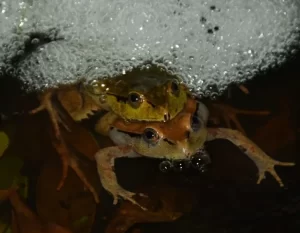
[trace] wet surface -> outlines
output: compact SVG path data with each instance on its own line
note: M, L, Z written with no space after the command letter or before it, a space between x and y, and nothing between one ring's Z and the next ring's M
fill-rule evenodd
M247 96L237 88L232 88L231 98L224 97L224 101L232 106L243 109L268 110L272 113L267 116L240 116L239 119L249 138L255 142L275 160L296 162L295 167L277 167L276 170L286 186L281 189L272 176L268 174L261 184L257 185L257 170L252 161L230 142L223 140L218 140L207 143L207 149L212 158L212 163L205 175L194 171L163 173L159 171L160 160L146 158L130 159L117 159L115 168L120 184L130 190L139 190L149 195L149 200L139 199L150 209L147 214L125 201L116 207L112 205L112 198L101 188L94 162L83 156L79 156L80 165L100 194L100 205L95 205L90 193L86 192L74 172L70 169L66 184L59 193L55 190L61 171L61 165L57 155L50 141L49 131L50 123L46 112L33 116L13 116L12 112L27 111L39 103L33 98L23 97L11 92L1 84L2 94L0 105L4 115L12 116L10 120L2 122L1 128L12 134L10 146L5 155L18 155L25 162L21 173L29 178L28 206L44 220L54 222L62 226L71 228L75 232L103 232L105 228L107 233L120 232L138 232L210 233L233 232L300 232L300 188L298 184L300 180L299 158L300 108L299 102L300 96L300 58L285 67L261 78L260 77L245 84L251 93ZM106 138L100 138L101 147L110 143ZM80 219L86 219L82 224L78 224ZM90 153L94 150L82 149Z

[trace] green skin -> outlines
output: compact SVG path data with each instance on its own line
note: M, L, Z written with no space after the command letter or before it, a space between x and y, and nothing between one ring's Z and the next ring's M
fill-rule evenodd
M174 118L183 108L188 98L189 92L185 86L179 82L178 78L167 74L164 72L152 71L137 71L129 73L119 77L97 80L95 80L87 84L83 85L82 91L93 99L94 103L98 105L104 110L111 111L127 121L167 121Z

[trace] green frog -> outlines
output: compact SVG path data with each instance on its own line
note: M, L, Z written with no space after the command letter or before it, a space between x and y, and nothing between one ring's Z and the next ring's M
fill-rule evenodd
M165 122L175 117L183 108L189 94L189 90L177 77L161 71L156 71L139 71L131 72L121 76L114 78L101 79L92 81L83 86L83 92L91 97L95 103L105 110L110 111L118 115L122 118L129 121L144 121L148 122L153 121L160 121Z
M78 122L91 116L100 111L106 111L106 113L100 120L104 125L107 121L112 122L117 116L124 120L149 122L156 121L167 121L174 117L182 110L187 99L190 94L185 85L176 77L157 70L150 70L146 71L136 71L119 77L96 80L87 83L83 79L78 82L71 85L62 85L57 88L51 88L39 95L40 102L40 106L30 112L32 115L44 110L48 112L52 123L57 141L53 143L61 158L63 166L62 177L58 185L58 190L62 187L67 176L69 165L73 169L88 188L96 197L95 191L82 174L76 161L67 147L61 134L60 124L65 130L70 131L68 125L66 124L61 110L69 115L73 121Z

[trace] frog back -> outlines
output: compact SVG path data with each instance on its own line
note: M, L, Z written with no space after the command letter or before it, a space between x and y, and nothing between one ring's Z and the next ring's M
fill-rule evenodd
M144 71L139 70L120 76L113 78L95 80L86 86L85 90L95 101L105 109L113 112L126 120L133 121L166 121L172 119L183 109L188 97L189 92L186 86L180 82L179 78L164 72Z

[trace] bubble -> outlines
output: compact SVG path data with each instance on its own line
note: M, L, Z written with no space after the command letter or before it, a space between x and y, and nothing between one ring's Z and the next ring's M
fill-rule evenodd
M205 166L211 163L210 155L209 157L208 153L203 149L199 151L196 154L191 157L191 164L193 168L199 171L205 170L204 167L207 167Z
M200 21L202 24L206 23L207 19L206 18L202 16L200 19Z
M186 166L186 161L182 160L174 160L173 163L173 170L177 172L181 172L185 170Z
M276 64L282 64L287 58L287 54L291 53L293 48L299 47L299 19L298 15L299 7L298 0L286 0L284 4L282 0L262 0L242 1L235 0L219 1L193 0L180 6L178 2L173 0L159 1L134 0L131 8L121 1L98 0L89 0L89 5L80 0L75 3L71 0L35 1L29 5L25 15L20 15L20 11L14 10L20 0L5 1L5 14L2 14L0 29L4 39L0 41L0 62L9 63L5 58L11 54L15 56L26 41L37 45L50 39L51 43L47 43L42 49L33 52L19 69L27 71L19 78L33 87L44 87L44 83L51 85L73 83L77 81L79 74L89 79L95 78L114 77L122 74L122 70L129 72L129 66L136 68L148 62L162 63L167 60L163 65L167 70L176 70L184 82L193 87L198 94L204 93L208 83L215 82L218 87L218 93L237 79L242 82L253 77L255 72L239 76L237 69L259 70L264 64L269 70ZM26 18L27 20L20 33L13 30L16 25ZM91 74L85 71L89 65L100 67ZM171 46L178 50L174 58L168 53ZM215 92L211 91L206 94L213 96ZM228 72L227 77L222 76L224 71ZM198 83L199 79L204 80L205 84ZM20 44L11 45L17 40ZM26 35L31 35L29 41ZM51 61L47 58L51 54ZM210 68L217 63L214 69ZM283 55L278 57L278 52ZM218 13L222 8L222 14Z
M200 173L204 173L208 171L208 166L207 165L203 165L203 166L198 169L198 170Z
M215 26L214 29L216 31L220 30L219 29L219 26Z
M214 101L217 100L220 93L220 90L218 93L214 92L216 93L211 93L210 95L210 99Z
M23 50L19 50L17 53L18 56L23 56L24 55L24 51Z
M162 161L159 165L160 172L161 171L165 173L170 172L172 170L173 166L171 162L169 161Z
M212 34L213 34L213 29L209 28L208 30L207 28L207 33Z
M40 43L40 40L38 38L34 38L31 40L31 44L36 45Z
M11 67L7 67L9 68L6 68L5 73L8 75L13 75L14 71L15 70Z

